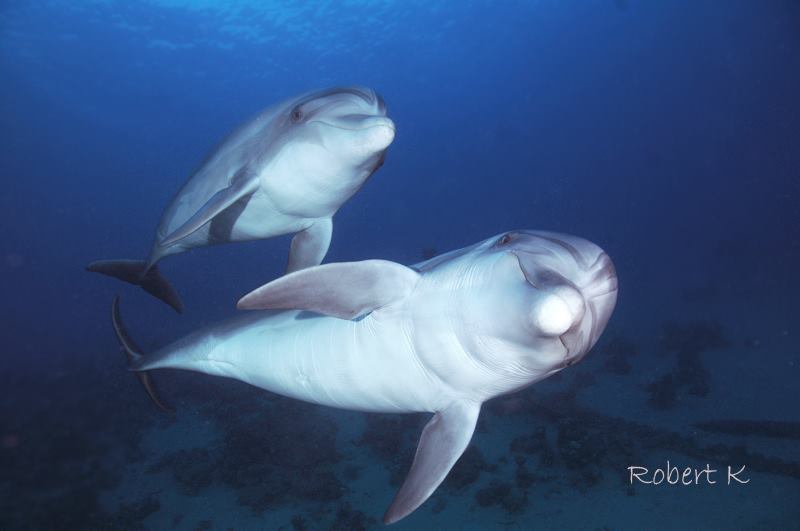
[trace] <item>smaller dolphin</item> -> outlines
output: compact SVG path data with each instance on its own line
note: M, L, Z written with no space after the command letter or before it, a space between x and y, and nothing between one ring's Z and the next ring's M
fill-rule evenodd
M111 276L139 286L182 313L183 305L176 291L158 270L157 262L167 256L202 246L267 238L285 234L294 234L288 260L287 273L320 264L327 252L332 234L332 217L344 203L360 189L370 175L383 164L386 149L394 139L396 125L387 117L384 100L372 89L354 86L310 92L268 108L230 134L206 159L163 212L149 257L146 261L126 260L100 260L87 265L87 270Z
M545 232L517 231L496 236L467 248L448 253L411 267L381 260L328 264L297 271L273 281L243 297L237 306L244 309L283 309L292 311L251 313L193 334L149 356L144 356L124 331L116 298L111 313L117 336L129 358L131 370L142 376L152 369L174 368L233 378L285 396L328 406L370 412L430 412L435 414L423 430L410 472L384 517L385 524L395 522L418 508L438 487L467 446L473 434L482 403L496 396L518 391L582 359L605 329L617 299L617 278L613 264L605 252L585 239ZM149 379L141 381L158 406L164 408Z

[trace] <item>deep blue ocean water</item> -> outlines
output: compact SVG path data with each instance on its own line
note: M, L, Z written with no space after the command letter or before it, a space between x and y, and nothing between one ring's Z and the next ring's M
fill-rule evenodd
M376 529L410 462L425 416L369 415L335 410L284 399L234 381L169 370L155 376L177 413L168 416L154 408L126 367L110 324L110 302L119 293L131 333L147 351L233 314L238 297L282 273L290 236L202 249L165 259L162 266L188 306L182 317L137 288L83 271L86 263L103 257L144 258L163 208L208 152L232 128L264 107L307 90L351 83L372 87L383 95L398 131L384 165L338 213L327 262L380 258L410 264L511 229L543 229L575 234L601 245L615 261L621 287L617 308L599 344L581 363L523 392L486 404L470 449L431 499L396 529L800 529L800 368L797 273L800 250L800 2L790 0L750 1L431 2L405 1L236 2L179 0L70 2L9 1L0 5L0 135L3 186L0 192L0 312L2 399L0 403L0 529ZM664 467L666 463L719 469L718 484L698 486L631 484L627 466ZM726 485L724 470L744 466L750 483Z

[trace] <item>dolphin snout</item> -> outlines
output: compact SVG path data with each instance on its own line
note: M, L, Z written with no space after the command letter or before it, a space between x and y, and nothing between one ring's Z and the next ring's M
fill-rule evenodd
M585 304L585 314L580 325L562 335L561 340L568 352L568 365L580 360L595 344L604 330L616 305L618 285L616 272L612 261L605 252L601 252L594 261L592 265L587 268L587 281L579 288Z
M393 133L396 128L394 122L388 117L379 115L359 114L347 114L349 115L339 116L331 119L317 120L327 125L341 129L355 131L361 131L372 128L379 127L390 129Z
M369 124L359 132L364 136L364 146L380 151L386 149L393 141L395 137L396 131L394 123L390 119L383 117L373 117L368 120Z
M598 258L592 269L593 275L589 284L582 290L586 299L592 318L592 324L589 336L589 349L595 343L605 328L615 307L618 293L618 280L615 268L609 256L604 251Z

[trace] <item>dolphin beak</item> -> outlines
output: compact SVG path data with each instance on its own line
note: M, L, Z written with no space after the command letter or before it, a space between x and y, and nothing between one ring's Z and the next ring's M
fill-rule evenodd
M589 349L595 343L605 328L615 307L618 293L618 281L615 268L609 256L603 251L591 267L592 276L582 290L587 301L589 311L592 315L593 320L589 338Z
M381 127L386 128L391 130L393 134L396 130L396 126L394 122L389 118L385 116L377 116L373 115L366 118L362 120L360 130L362 130L377 127Z
M385 116L361 114L351 114L338 117L332 120L312 120L310 123L316 122L343 130L358 131L363 131L371 128L382 127L390 130L393 134L396 129L394 122L389 118Z
M595 344L606 327L612 313L615 307L618 293L618 281L614 265L607 254L603 252L598 257L593 265L589 267L590 277L588 281L580 290L586 302L586 317L583 319L584 323L574 331L569 331L560 338L568 351L568 365L579 362Z
M395 136L395 124L389 117L370 115L352 114L331 119L310 121L309 124L315 123L341 131L350 137L354 154L365 157L372 157L377 153L385 150L393 143Z

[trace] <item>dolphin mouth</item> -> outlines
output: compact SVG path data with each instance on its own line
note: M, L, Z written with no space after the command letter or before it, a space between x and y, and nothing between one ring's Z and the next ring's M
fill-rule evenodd
M559 336L560 343L561 343L565 351L564 359L562 363L562 367L567 367L574 363L573 358L571 355L571 350L566 339L565 340L566 333Z
M342 130L353 131L362 131L373 128L384 127L390 129L395 133L396 127L393 121L387 117L383 116L371 116L357 115L353 118L344 117L344 119L335 122L318 119L310 121L309 124L316 123Z

